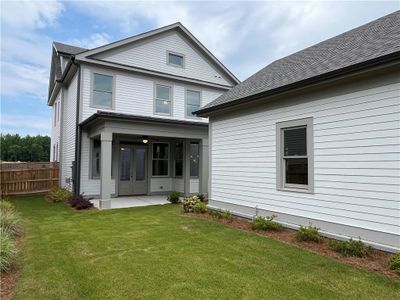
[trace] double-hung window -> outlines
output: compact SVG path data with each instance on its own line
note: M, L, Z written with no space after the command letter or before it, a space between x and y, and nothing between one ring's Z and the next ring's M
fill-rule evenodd
M113 76L106 75L95 73L93 75L93 91L92 102L93 106L97 107L108 108L112 108L113 90Z
M313 120L311 118L297 120L277 123L277 188L298 191L313 192Z
M153 143L153 149L152 147L153 152L152 161L152 175L155 176L168 176L169 172L168 173L169 157L169 144L167 143Z
M182 177L183 173L183 144L182 142L178 142L175 144L174 163L174 176L177 177Z
M201 101L201 95L200 91L188 90L186 90L186 116L189 117L195 117L192 113L200 109Z
M171 87L169 86L157 84L155 88L155 114L171 115L171 106L172 108L171 99Z

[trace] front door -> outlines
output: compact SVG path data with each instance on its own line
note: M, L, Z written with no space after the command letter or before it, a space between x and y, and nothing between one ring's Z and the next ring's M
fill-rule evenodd
M119 196L128 195L134 195L147 194L147 151L145 146L139 145L121 145L120 148L119 180Z

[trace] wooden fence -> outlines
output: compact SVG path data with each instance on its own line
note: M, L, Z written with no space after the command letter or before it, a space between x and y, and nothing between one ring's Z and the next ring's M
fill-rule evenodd
M50 189L59 185L59 164L56 162L40 162L4 163L4 162L0 164L0 196L3 197L10 195L23 195L44 193L50 190Z

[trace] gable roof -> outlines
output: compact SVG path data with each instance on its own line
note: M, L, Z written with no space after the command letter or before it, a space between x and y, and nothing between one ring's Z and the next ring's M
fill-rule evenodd
M309 84L313 81L335 77L356 68L362 68L400 58L400 10L388 15L349 31L288 56L273 62L244 81L205 106L195 113L199 115L205 115L209 112L247 102Z
M153 30L143 33L124 39L102 46L85 51L77 54L76 59L81 60L89 59L95 55L100 53L126 45L132 43L146 39L150 37L164 33L171 30L178 30L195 45L200 52L204 55L220 69L234 84L238 84L241 81L221 63L200 41L187 29L179 22L178 22Z
M53 46L57 52L59 54L64 55L62 54L71 55L75 55L89 50L87 49L70 45L54 41L53 44Z

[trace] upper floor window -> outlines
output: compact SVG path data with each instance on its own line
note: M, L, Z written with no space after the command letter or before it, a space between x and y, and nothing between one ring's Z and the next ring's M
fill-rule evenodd
M169 52L168 51L167 56L168 64L171 65L180 67L184 67L184 56L180 54Z
M171 87L169 86L161 85L157 84L155 90L155 112L156 114L160 114L171 115Z
M282 189L299 190L313 192L313 165L312 118L304 119L278 123L277 126L277 176L278 188Z
M105 75L94 73L93 76L93 97L92 102L93 106L97 106L101 107L110 108L112 107L113 89L113 76Z
M195 117L192 113L200 109L201 101L201 95L200 91L188 90L186 92L186 116L189 117Z

